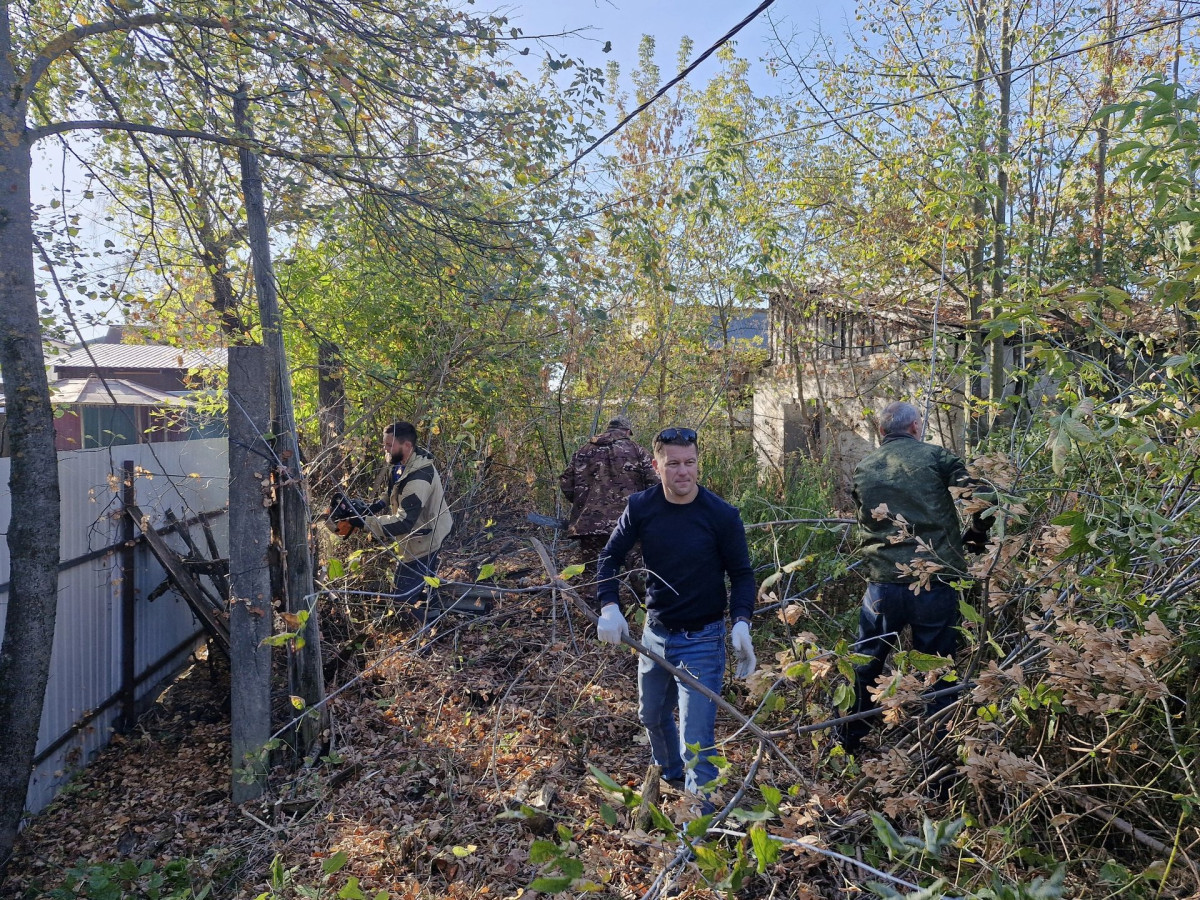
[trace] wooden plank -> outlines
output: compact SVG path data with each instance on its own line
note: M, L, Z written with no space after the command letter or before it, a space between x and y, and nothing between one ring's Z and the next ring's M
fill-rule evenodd
M177 554L168 546L163 538L150 526L148 518L135 503L126 507L126 513L138 526L155 556L178 588L193 612L216 639L225 653L229 654L230 638L228 626L220 619L211 602Z
M223 575L228 572L227 561L222 559L212 560L204 558L197 559L185 557L182 561L187 568L196 575L204 575L211 578Z
M305 613L308 619L301 633L303 645L288 652L289 690L302 698L313 715L305 715L298 728L302 753L307 754L315 745L327 722L319 625L319 607L316 600L306 484L301 464L291 380L273 264L259 159L255 151L243 146L238 152L247 229L246 237L250 250L266 369L263 383L270 386L271 427L259 429L259 436L274 433L280 531L277 535L284 576L286 609L293 614ZM254 138L247 93L243 85L234 95L233 110L236 130L248 139Z
M222 598L227 604L229 599L228 566L228 558L222 560L224 564L224 572L210 575ZM220 555L212 529L207 520L201 519L201 525L212 560L221 560Z
M176 531L189 548L190 556L183 558L183 562L194 575L208 575L219 596L216 600L205 592L218 610L225 611L228 599L228 590L223 578L218 579L222 572L228 573L228 562L215 557L211 560L206 559L191 535L189 526L178 519L169 507L164 514L167 521Z
M648 768L644 778L641 793L641 802L633 817L635 829L645 832L651 831L653 824L653 816L650 807L659 805L660 799L662 767L652 763Z
M201 557L199 549L191 535L189 527L180 527L180 521L171 508L167 508L164 513L164 518L176 531L187 546L192 557Z

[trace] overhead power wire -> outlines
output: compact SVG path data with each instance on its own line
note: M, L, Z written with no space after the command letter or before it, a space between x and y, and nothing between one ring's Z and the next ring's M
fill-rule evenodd
M722 146L722 150L735 149L808 132L948 94L1003 75L1022 76L1043 66L1169 27L1200 18L1200 12L1192 12L1145 23L1142 27L1019 65L973 78L966 78L919 94L882 103L872 104L781 131L767 134ZM619 130L690 72L708 55L774 1L765 2L733 30L659 91L576 157L517 196L500 202L497 206L507 205L558 178ZM708 155L714 150L702 148L690 152L656 158L650 161L615 166L619 170L640 168L657 163L677 161ZM495 224L520 224L522 220L506 221L485 220ZM593 210L569 218L586 218L600 210Z
M772 5L776 0L764 0L756 8L702 53L690 64L669 81L660 87L653 95L630 112L615 125L571 160L530 188L530 192L541 186L554 180L569 170L613 136L685 78L722 46L734 37L746 26Z

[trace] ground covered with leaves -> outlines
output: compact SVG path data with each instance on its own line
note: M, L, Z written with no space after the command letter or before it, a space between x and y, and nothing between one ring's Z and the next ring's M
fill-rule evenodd
M644 895L678 854L681 842L662 828L636 830L620 796L595 777L597 769L626 790L639 791L650 754L636 716L636 657L600 643L583 615L546 586L547 576L531 549L509 555L494 580L511 588L486 618L447 617L423 634L417 623L395 624L385 601L349 602L326 612L326 621L347 640L330 654L339 661L328 752L317 764L297 772L290 765L276 767L269 801L240 808L231 805L227 673L219 661L195 663L162 697L134 731L115 740L22 834L9 888L15 896L42 896L63 888L69 869L99 862L154 861L156 873L182 859L194 890L211 885L212 896L255 896L272 890L272 860L277 860L275 889L284 896L297 885L322 886L334 897L353 876L366 894L385 889L394 897L519 897L538 878L582 870L597 889L627 898ZM811 838L821 821L840 807L840 798L810 795L784 803L782 835ZM808 890L788 878L787 896L822 895L846 878L837 868L820 865ZM736 739L723 748L730 762L730 795L753 757L754 743ZM664 788L661 810L675 822L694 817L688 798ZM676 864L670 876L684 892L705 886L695 871ZM781 890L773 865L760 877L765 894ZM149 874L125 880L128 894L146 890ZM781 783L768 760L759 765L760 776ZM560 548L564 566L574 561L569 545ZM346 863L331 876L322 871L343 858ZM74 894L88 896L82 882Z
M397 614L386 598L348 591L329 595L323 614L332 725L321 758L301 766L281 752L266 800L239 807L231 805L227 672L218 659L197 661L127 735L118 736L21 834L5 897L290 897L510 898L555 890L627 898L713 896L816 898L908 891L970 871L979 898L1105 896L1131 884L1151 885L1160 897L1190 895L1188 866L1148 850L1148 837L1094 798L1072 807L1055 800L1054 734L1031 753L1016 754L987 730L986 715L964 715L970 729L938 732L917 716L921 695L944 671L928 660L901 657L894 680L880 692L887 730L854 759L845 757L822 725L845 698L850 652L831 640L854 613L832 590L764 613L754 627L761 671L747 686L727 678L725 697L754 721L749 727L722 713L717 728L726 762L718 815L697 828L694 800L663 785L661 800L639 817L649 750L636 719L636 656L598 642L585 616L552 581L527 539L542 532L510 522L501 545L460 547L443 562L442 575L462 584L476 581L484 558L499 598L488 616L446 616L426 627ZM1121 691L1133 676L1152 681L1119 634L1081 633L1082 624L1067 637L1099 658L1072 676L1065 644L1042 640L1062 683L1084 699L1097 697L1087 679L1109 675L1109 691ZM978 678L971 701L994 701L1024 675L991 665ZM1067 869L1056 862L1081 848L1054 846L1083 834L1088 865ZM1167 637L1148 632L1132 650L1150 660ZM551 545L559 570L575 562L573 545ZM1029 735L1036 733L1036 698L1021 699ZM1042 808L1059 834L1035 832ZM1102 893L1093 893L1084 880L1103 872ZM1055 694L1064 733L1069 712ZM802 629L824 623L825 639ZM1111 753L1137 751L1114 739Z

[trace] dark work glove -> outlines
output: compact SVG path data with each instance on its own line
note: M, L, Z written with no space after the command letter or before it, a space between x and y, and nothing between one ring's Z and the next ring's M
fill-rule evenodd
M988 536L987 530L981 530L971 527L964 532L962 538L964 548L968 553L976 555L981 554L986 551Z
M373 515L378 515L388 509L388 501L385 499L379 499L369 504L368 511Z

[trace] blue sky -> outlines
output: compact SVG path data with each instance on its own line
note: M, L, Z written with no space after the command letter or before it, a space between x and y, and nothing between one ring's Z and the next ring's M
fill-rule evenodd
M686 35L695 42L694 58L757 7L759 0L581 0L520 0L494 8L529 35L581 30L580 36L551 40L553 45L594 65L603 66L610 58L620 62L623 78L636 66L638 45L642 34L652 34L656 39L657 60L664 80L676 75L676 56L680 38ZM776 22L782 34L794 34L800 45L807 46L818 29L835 36L844 32L847 18L853 20L854 6L853 0L778 0L735 37L739 55L754 62L752 85L760 93L773 92L778 83L769 77L759 59L770 53L771 19ZM716 73L719 63L711 57L689 77L689 82L698 87ZM606 55L600 51L606 41L612 41L612 51ZM477 0L476 6L487 8L486 0Z
M756 8L759 0L542 0L475 0L472 12L492 11L508 16L512 25L533 36L577 31L571 36L545 39L549 46L602 68L613 58L620 64L624 86L629 88L628 75L637 64L637 50L642 34L654 35L662 82L677 74L676 58L680 39L685 35L694 41L693 59ZM760 59L771 53L772 19L782 34L793 35L799 45L806 48L818 30L837 37L845 31L847 18L853 19L854 0L778 0L736 36L737 54L752 61L751 86L762 95L780 91L780 81L770 77ZM64 157L58 144L49 143L35 151L34 186L35 202L49 202L55 185L68 184L75 198L69 205L83 216L84 233L97 244L112 232L101 220L101 205L79 200L82 181L74 159ZM691 86L699 88L719 70L719 61L711 57L688 78ZM536 75L536 50L527 57L530 68L527 74ZM612 42L609 54L601 51L606 42ZM89 338L95 336L97 329L87 329Z

